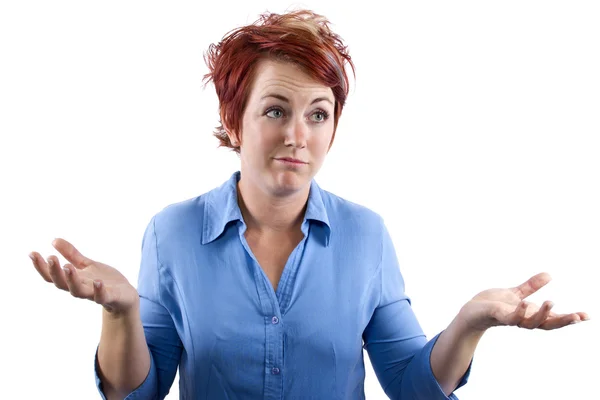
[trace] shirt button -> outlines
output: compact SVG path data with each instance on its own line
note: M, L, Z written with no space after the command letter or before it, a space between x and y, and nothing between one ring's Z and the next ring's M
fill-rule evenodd
M278 324L279 322L279 320L277 316L273 316L272 319L272 324Z
M272 369L272 374L274 375L278 375L280 373L280 369L276 367Z

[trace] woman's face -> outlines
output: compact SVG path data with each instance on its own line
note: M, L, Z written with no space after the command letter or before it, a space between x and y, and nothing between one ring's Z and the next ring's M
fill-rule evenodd
M261 60L257 66L253 83L242 119L242 125L239 137L242 180L248 180L264 192L277 197L291 195L306 188L322 165L331 143L334 127L334 108L335 100L332 90L316 81L293 64L269 60Z

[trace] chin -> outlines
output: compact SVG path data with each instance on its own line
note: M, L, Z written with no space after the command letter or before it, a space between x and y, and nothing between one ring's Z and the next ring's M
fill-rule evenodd
M296 193L305 189L310 183L310 178L301 174L293 173L295 172L286 171L284 172L278 172L274 174L272 184L272 188L274 192L277 196L285 196Z

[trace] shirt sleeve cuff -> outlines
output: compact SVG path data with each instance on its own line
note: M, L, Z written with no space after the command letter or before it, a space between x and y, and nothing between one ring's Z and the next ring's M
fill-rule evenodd
M158 398L158 382L155 364L153 359L152 352L149 352L150 356L150 369L146 378L141 385L128 395L124 400L134 400L138 399L142 400L152 400ZM102 388L102 382L99 376L98 369L98 348L97 346L94 363L94 369L96 385L100 395L103 400L107 400Z
M419 399L459 400L458 398L453 392L448 396L446 396L433 373L430 359L432 350L441 333L439 333L427 343L413 361L415 363L413 372L415 377L421 377L421 382L417 383L419 387ZM473 360L471 360L469 366L459 382L455 390L463 386L467 383L471 370Z

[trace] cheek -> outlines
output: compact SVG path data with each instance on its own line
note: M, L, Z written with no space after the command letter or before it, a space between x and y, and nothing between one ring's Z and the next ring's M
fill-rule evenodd
M324 157L328 152L332 137L332 131L328 133L322 132L318 132L313 136L311 146L311 152L316 156L320 157Z
M271 143L275 141L282 141L281 126L274 122L270 121L263 121L256 125L256 134L260 139L263 143Z
M273 149L281 147L282 138L281 137L281 132L275 124L268 121L250 121L246 126L244 132L244 146L249 149L252 149L252 153L257 157L263 157L259 154L272 153Z

